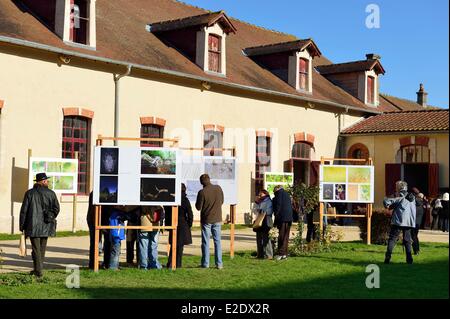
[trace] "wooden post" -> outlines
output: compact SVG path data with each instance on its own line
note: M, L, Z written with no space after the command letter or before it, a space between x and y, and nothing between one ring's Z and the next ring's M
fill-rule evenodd
M235 219L236 209L236 205L230 205L230 223L231 221L230 230L230 258L233 259L234 257L234 248L235 230Z
M372 208L373 204L369 203L367 206L367 245L371 245L371 226ZM368 165L372 166L373 164L372 158L368 158ZM374 184L373 186L375 186Z
M94 272L98 272L99 270L99 250L100 228L101 221L100 217L101 211L101 207L96 205L95 208L95 229L94 256ZM96 141L96 146L101 146L102 144L102 139L101 135L98 135L98 139Z
M72 232L74 233L76 232L76 228L77 208L77 193L74 193L73 196L73 217L72 228ZM78 153L79 155L78 151L75 152L75 156L74 158L78 160L79 156Z
M320 202L319 205L319 228L320 234L323 234L323 210L324 206L323 202ZM324 165L324 159L322 155L321 160L321 165Z
M28 167L28 171L30 171L31 167L30 169L30 159L32 156L32 149L28 149L28 164L27 162Z
M95 206L95 233L94 252L94 271L97 272L99 271L99 245L100 231L98 227L99 227L99 214L100 206Z
M370 245L371 245L371 220L372 208L372 204L368 204L367 207L367 244Z
M231 221L230 230L230 258L233 259L234 257L234 248L235 234L235 230L236 210L236 205L230 205L230 223ZM233 147L231 151L231 154L234 159L236 156L236 147Z
M175 227L171 230L172 232L172 241L171 246L172 250L171 269L174 270L176 269L176 263L177 243L177 235L178 215L178 206L173 206L172 209L172 224L171 222L172 227Z

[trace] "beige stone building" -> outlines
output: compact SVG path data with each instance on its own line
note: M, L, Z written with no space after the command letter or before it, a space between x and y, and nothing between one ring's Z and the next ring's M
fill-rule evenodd
M146 137L179 137L181 147L203 147L213 136L216 142L215 147L235 147L239 161L239 203L237 207L237 222L243 222L250 210L256 189L262 188L262 172L292 170L296 180L311 183L317 183L317 161L322 157L346 156L346 145L340 137L342 130L369 116L403 109L378 93L379 76L385 72L377 55L369 54L364 60L334 65L323 56L317 44L311 39L299 39L287 34L267 30L229 17L223 12L211 12L171 0L34 0L0 1L0 154L0 232L17 232L19 212L23 196L28 186L28 149L33 156L73 158L78 151L80 168L78 190L77 229L86 229L87 196L92 188L93 150L97 136ZM72 196L60 195L61 213L58 219L59 230L72 228ZM224 220L228 218L225 206ZM134 145L123 142L118 145Z

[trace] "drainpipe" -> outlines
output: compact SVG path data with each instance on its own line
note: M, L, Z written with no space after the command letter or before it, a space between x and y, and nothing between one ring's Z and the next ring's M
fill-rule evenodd
M130 75L131 71L131 65L127 65L127 71L123 74L115 74L113 75L115 86L115 94L114 115L114 137L117 138L119 134L119 116L120 112L119 111L119 84L120 84L119 80L123 77ZM114 139L114 146L118 146L118 141Z

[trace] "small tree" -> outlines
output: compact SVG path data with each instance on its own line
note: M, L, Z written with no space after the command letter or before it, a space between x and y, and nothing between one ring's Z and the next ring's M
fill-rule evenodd
M330 250L332 241L340 241L342 238L342 233L338 231L332 231L331 226L327 226L324 230L316 229L317 237L319 239L313 239L309 244L303 239L304 223L303 218L308 214L313 214L319 207L319 186L308 186L303 183L293 186L288 189L293 201L295 210L298 215L297 234L293 239L292 244L289 248L290 254L295 256L304 255Z

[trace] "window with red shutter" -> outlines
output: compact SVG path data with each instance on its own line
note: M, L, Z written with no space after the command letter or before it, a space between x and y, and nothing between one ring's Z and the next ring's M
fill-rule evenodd
M62 157L71 159L75 158L75 152L78 152L79 165L78 180L78 194L89 194L89 186L88 181L89 177L90 157L89 151L90 149L90 120L87 118L76 116L65 116L63 124L62 153Z
M221 50L220 45L221 39L219 36L213 35L209 35L208 44L208 49L209 55L208 60L209 66L208 70L214 72L220 73L221 72L220 67L221 62L220 58L221 54Z
M270 171L271 161L271 152L270 154L271 139L270 137L262 136L257 136L256 141L256 150L255 173L255 191L257 195L263 188L265 186L263 185L264 181L264 172Z
M308 76L309 66L309 62L307 59L301 58L300 57L299 64L299 89L304 90L308 90Z
M164 132L164 126L162 126L154 124L145 124L141 125L141 138L163 138ZM141 141L141 146L144 147L163 147L163 142L147 141Z
M367 81L367 103L370 104L374 104L374 81L375 81L374 77L368 76Z

